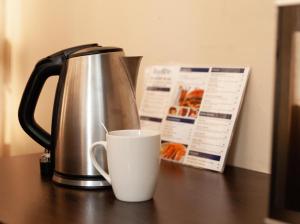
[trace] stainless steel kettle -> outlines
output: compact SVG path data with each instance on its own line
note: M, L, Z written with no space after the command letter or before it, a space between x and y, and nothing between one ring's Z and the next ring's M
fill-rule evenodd
M21 101L18 114L20 124L28 135L41 145L50 151L54 173L52 178L54 182L65 185L89 188L96 188L110 185L105 180L93 167L88 150L93 142L105 139L105 132L100 125L101 121L105 124L108 130L127 129L135 129L140 127L135 98L135 87L139 65L141 57L125 57L123 49L114 47L102 47L97 44L88 44L74 47L60 51L40 60L36 65L25 88ZM51 133L48 133L38 125L34 118L35 107L44 84L49 76L59 75L53 109ZM96 157L103 167L107 167L105 154L100 154Z

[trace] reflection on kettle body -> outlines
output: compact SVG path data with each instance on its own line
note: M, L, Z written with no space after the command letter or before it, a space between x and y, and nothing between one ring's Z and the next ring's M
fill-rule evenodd
M24 91L19 110L19 120L24 130L36 141L44 147L50 149L54 172L53 180L61 184L91 188L100 187L110 185L98 173L92 165L88 150L93 141L105 140L105 131L99 127L100 122L104 122L109 131L121 129L140 129L139 117L135 99L134 91L141 57L125 57L123 49L115 47L102 47L95 44L89 44L62 50L39 61L33 71ZM51 134L48 133L38 125L34 119L34 111L45 81L52 75L59 75L59 80L57 86L53 110ZM96 157L103 167L107 167L105 154L100 154Z

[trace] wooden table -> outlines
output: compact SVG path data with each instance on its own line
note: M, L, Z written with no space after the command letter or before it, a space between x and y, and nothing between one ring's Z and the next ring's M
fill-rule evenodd
M0 158L0 222L9 223L79 223L88 224L92 223L119 224L142 224L146 223L175 224L220 224L255 224L262 223L267 213L267 207L269 179L269 175L232 167L227 167L224 174L183 166L167 162L162 162L157 189L153 200L139 203L127 203L116 200L111 189L101 190L86 190L70 189L58 186L47 180L43 180L40 176L38 154L23 156Z

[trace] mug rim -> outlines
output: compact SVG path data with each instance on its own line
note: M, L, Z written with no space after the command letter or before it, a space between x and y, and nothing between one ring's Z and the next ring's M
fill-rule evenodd
M160 136L160 132L152 130L133 129L123 129L121 130L117 130L111 131L106 134L108 136L106 137L121 138L141 138L156 137ZM137 134L138 132L140 134ZM131 132L131 136L130 134ZM134 134L135 132L136 134ZM128 134L125 134L126 133ZM135 135L132 135L133 134Z

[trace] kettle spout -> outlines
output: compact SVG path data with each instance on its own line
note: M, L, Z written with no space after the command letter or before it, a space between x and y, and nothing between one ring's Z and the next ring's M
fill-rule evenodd
M123 62L127 71L129 78L132 84L133 89L135 90L136 88L137 79L138 75L139 68L142 57L143 56L124 56L122 59Z

